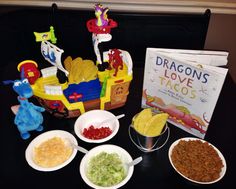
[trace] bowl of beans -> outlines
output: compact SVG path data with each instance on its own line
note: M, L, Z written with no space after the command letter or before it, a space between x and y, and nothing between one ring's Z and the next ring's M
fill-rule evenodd
M77 136L82 140L86 142L93 143L100 143L108 141L116 135L119 129L119 121L114 114L108 111L104 110L91 110L87 112L86 112L77 118L77 119L74 125L74 130ZM108 120L107 122L105 121L104 123L104 120Z
M168 154L170 162L175 171L183 177L189 181L199 184L212 184L222 179L226 172L226 162L224 157L220 151L214 146L208 142L204 140L196 138L191 137L182 138L177 140L170 146Z

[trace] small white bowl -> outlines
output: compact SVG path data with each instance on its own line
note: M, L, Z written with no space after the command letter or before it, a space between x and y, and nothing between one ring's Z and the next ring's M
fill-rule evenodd
M86 142L93 143L100 143L105 142L109 140L114 137L117 133L119 129L119 122L115 115L108 111L104 110L93 110L86 112L77 118L77 119L74 125L74 130L77 136L82 140ZM92 124L96 129L96 125L101 122L110 118L114 118L116 120L112 121L111 121L103 125L100 125L100 127L104 126L108 126L112 131L112 133L108 136L104 138L100 139L91 139L87 138L83 135L83 131L85 128L89 128Z
M82 178L86 184L93 188L98 189L116 189L124 185L129 181L133 174L134 168L134 166L129 166L131 167L126 166L126 163L133 161L132 157L130 155L127 151L120 147L115 145L107 144L105 145L101 145L96 147L92 149L85 155L81 161L80 166L80 173ZM89 162L91 159L93 157L97 155L102 152L111 153L117 153L124 164L124 166L126 173L126 177L119 183L115 185L108 187L99 186L91 182L86 175L86 170L87 172Z
M170 162L172 166L175 170L177 172L183 177L188 180L194 183L199 184L212 184L217 182L222 179L226 172L226 162L224 157L220 151L214 146L208 142L204 140L196 138L190 137L185 137L187 138L183 138L179 139L172 143L172 145L170 146L168 154ZM203 142L207 142L210 146L212 146L217 153L221 159L223 164L223 168L221 169L220 176L219 178L213 181L209 182L202 182L191 179L182 174L175 166L172 161L171 155L172 155L173 148L180 142L180 140L186 141L195 140L199 140Z
M47 168L43 167L40 166L35 163L33 159L34 157L34 155L35 147L39 146L41 143L46 141L54 137L59 137L66 141L67 142L71 142L75 144L76 145L78 145L76 138L73 135L66 131L60 130L51 130L53 131L48 131L44 133L41 134L32 140L31 142L28 146L25 152L25 156L26 160L31 167L37 170L42 171L54 171L62 168L69 164L74 158L77 152L77 150L76 149L72 149L72 153L71 155L66 161L59 165L52 167Z

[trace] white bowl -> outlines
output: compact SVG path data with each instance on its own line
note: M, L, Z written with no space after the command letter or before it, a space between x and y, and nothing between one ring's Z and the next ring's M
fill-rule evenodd
M129 169L125 164L132 161L133 160L129 153L127 151L120 147L115 145L107 144L105 145L101 145L96 147L92 149L85 155L81 161L80 166L80 173L82 178L86 184L93 188L100 189L113 189L118 188L126 184L130 179L132 175L134 170L134 166L130 166ZM87 172L89 162L91 159L93 157L97 155L102 152L111 153L117 153L124 164L124 166L126 173L126 177L119 183L115 185L109 187L105 187L96 185L90 181L86 175L86 170Z
M39 146L41 143L46 141L54 137L59 137L66 141L67 142L72 142L77 145L78 144L76 139L73 135L68 132L61 130L53 130L41 134L32 140L31 142L28 146L25 152L25 156L26 160L31 167L37 170L42 171L54 171L62 168L71 162L74 158L77 152L77 150L76 149L72 149L72 153L70 157L64 162L63 163L56 166L47 168L43 167L40 166L35 163L33 159L34 155L34 151L35 147Z
M223 168L221 169L220 176L219 178L213 181L209 182L202 182L191 179L182 174L175 166L172 161L171 157L173 149L180 141L181 140L187 141L194 140L199 140L203 142L206 142L206 141L201 139L190 137L185 137L187 138L183 138L179 139L172 143L172 145L170 146L168 154L170 162L172 166L181 176L190 181L194 183L201 184L212 184L217 182L222 179L226 172L226 162L224 157L220 151L214 146L208 142L207 143L213 147L214 149L218 154L221 159L223 164Z
M117 133L119 129L119 122L115 115L108 111L104 110L93 110L86 112L77 118L77 119L74 125L74 130L77 136L82 140L86 142L93 143L100 143L105 142L109 140L114 137ZM96 125L101 122L107 119L111 119L109 118L113 118L116 120L112 121L111 121L103 125L100 125L100 127L104 126L108 126L112 131L112 133L108 136L104 138L100 139L89 139L82 135L84 128L89 128L89 126L93 125L96 129Z

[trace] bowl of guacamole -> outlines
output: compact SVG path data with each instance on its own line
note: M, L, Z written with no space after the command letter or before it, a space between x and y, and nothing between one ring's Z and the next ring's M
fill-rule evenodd
M92 149L85 155L81 161L80 166L80 173L82 178L86 184L93 188L100 189L111 189L118 188L126 184L130 179L132 175L134 170L134 166L129 167L125 164L133 160L129 153L121 147L114 145L108 144L104 144L106 145L101 145L96 147Z

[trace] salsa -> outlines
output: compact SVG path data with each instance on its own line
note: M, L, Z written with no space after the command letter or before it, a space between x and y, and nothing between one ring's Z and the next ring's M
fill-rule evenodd
M83 133L82 133L84 137L88 138L89 139L101 139L105 138L111 134L112 132L112 130L108 127L104 127L96 128L92 125L87 128L84 128Z

